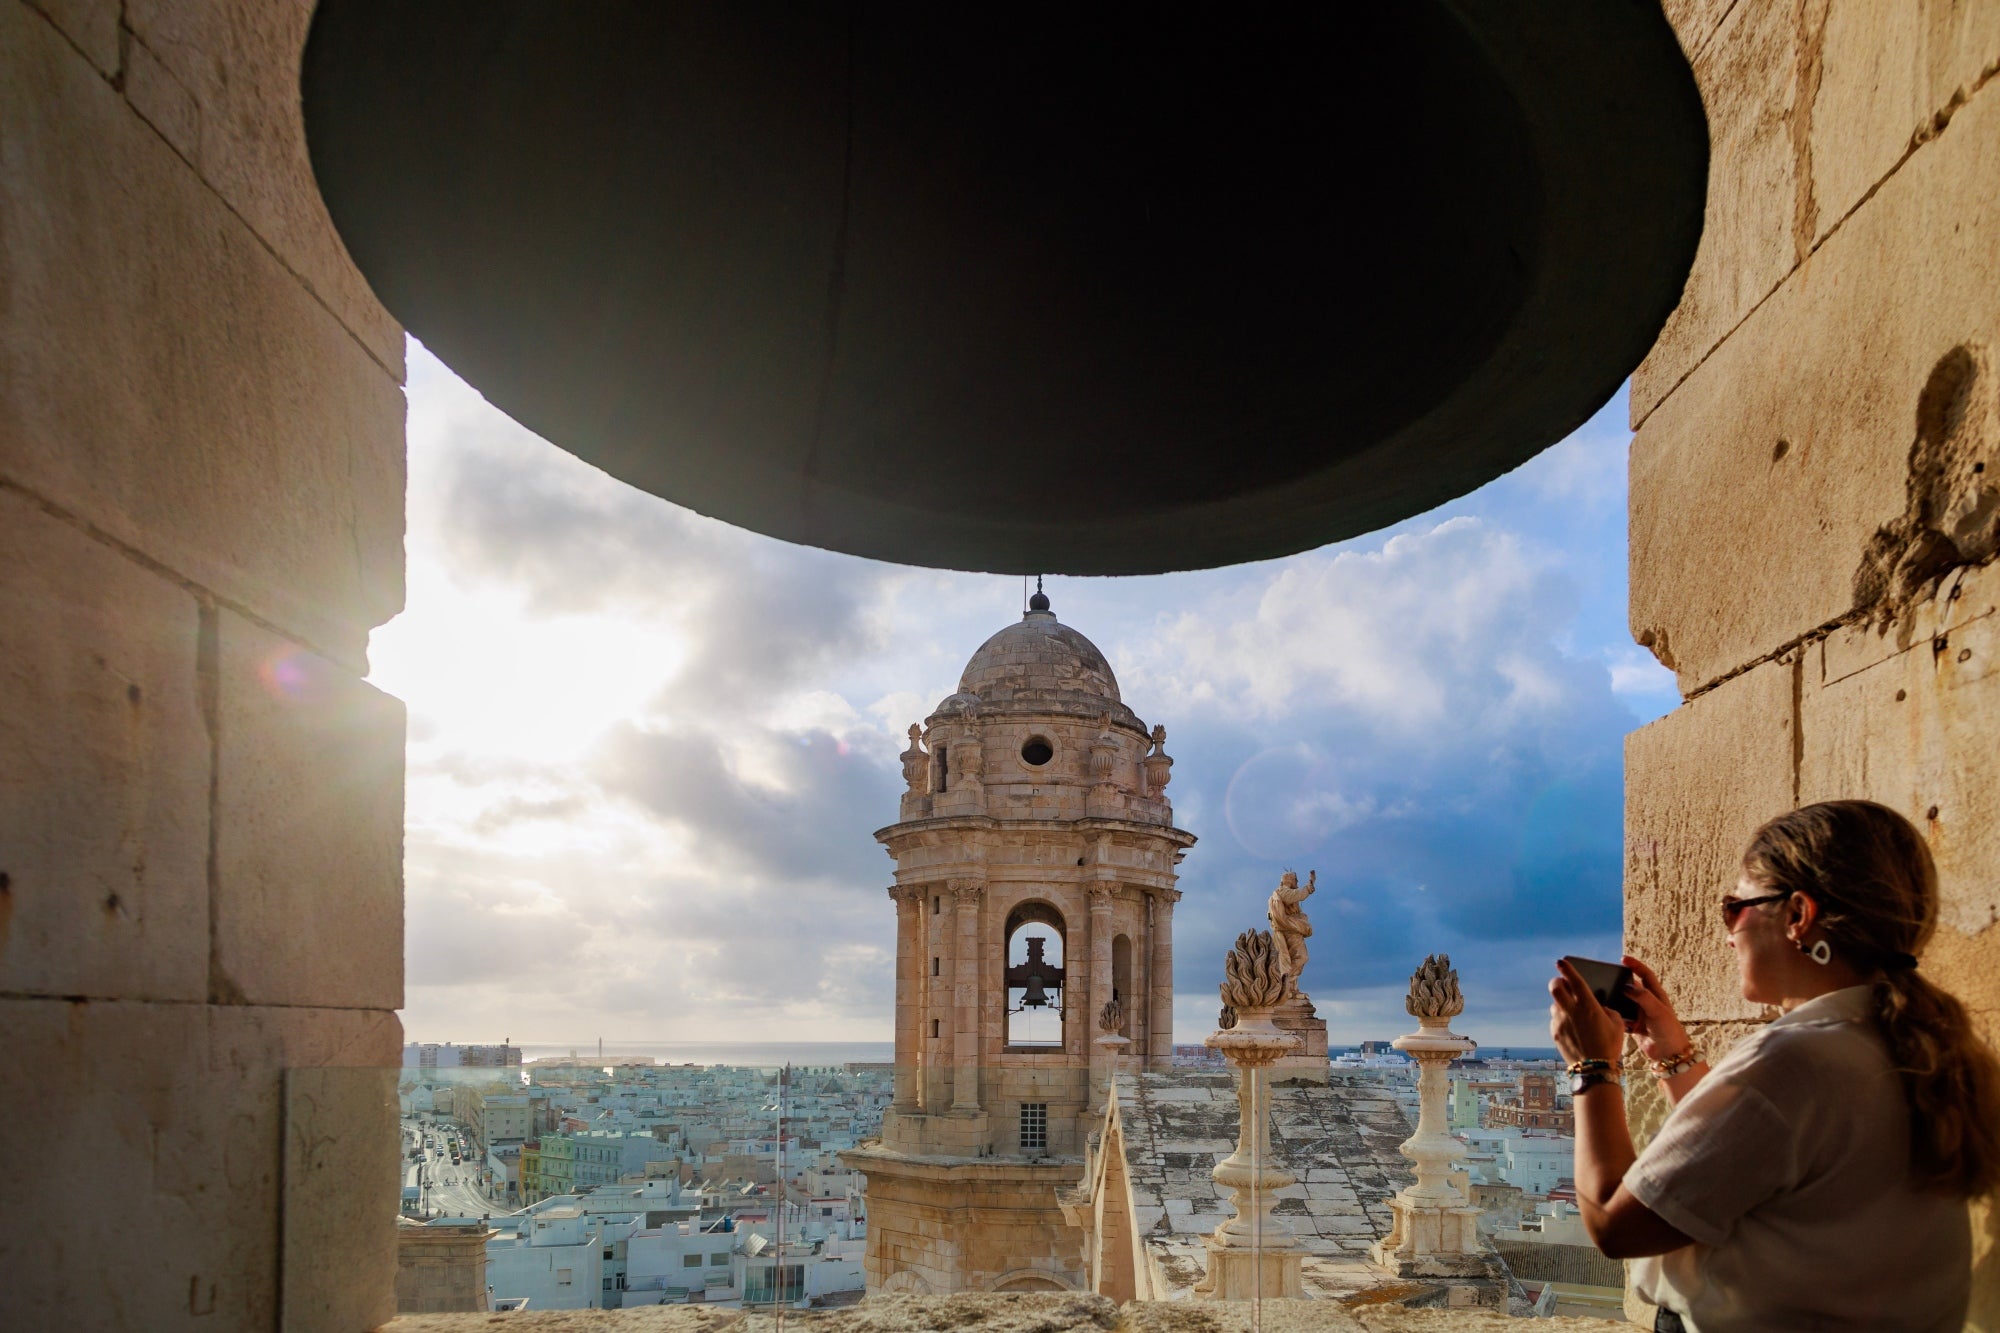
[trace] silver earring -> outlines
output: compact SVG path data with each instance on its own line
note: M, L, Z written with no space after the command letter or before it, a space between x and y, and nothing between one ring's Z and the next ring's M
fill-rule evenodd
M1801 943L1800 948L1813 962L1824 967L1830 963L1832 955L1829 945L1825 939L1818 940L1808 949Z

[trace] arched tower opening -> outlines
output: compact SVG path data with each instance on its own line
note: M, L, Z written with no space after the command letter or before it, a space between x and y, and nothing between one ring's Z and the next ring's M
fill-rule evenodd
M1032 901L1017 905L1008 916L1004 929L1006 1046L1057 1050L1063 1046L1067 1016L1067 925L1060 911L1048 902Z

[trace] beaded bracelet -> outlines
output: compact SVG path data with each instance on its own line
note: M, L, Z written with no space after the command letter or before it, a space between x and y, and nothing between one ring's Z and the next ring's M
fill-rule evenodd
M1609 1071L1616 1067L1613 1061L1599 1058L1585 1058L1570 1063L1566 1068L1566 1072L1572 1076L1595 1071Z
M1700 1061L1699 1054L1692 1045L1681 1053L1669 1058L1649 1061L1650 1071L1656 1079L1665 1080L1672 1079L1693 1069Z

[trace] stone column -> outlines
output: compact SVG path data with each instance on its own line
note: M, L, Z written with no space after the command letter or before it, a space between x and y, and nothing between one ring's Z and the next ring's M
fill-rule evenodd
M1171 1065L1173 1033L1173 951L1172 906L1181 896L1177 889L1157 889L1151 903L1151 954L1148 983L1148 1028L1142 1061L1145 1069L1165 1069Z
M924 945L920 976L923 1002L918 1015L919 1035L924 1047L921 1077L923 1103L927 1114L934 1114L946 1107L945 1080L955 1038L955 1013L949 997L955 977L955 960L948 974L941 964L956 959L956 945L950 927L955 925L955 915L947 916L935 909L932 900L947 897L947 886L941 883L926 884L919 905ZM932 957L941 960L940 971L933 973L930 961ZM937 1022L940 1036L932 1036L932 1022Z
M1089 949L1088 1012L1100 1013L1112 999L1112 910L1114 891L1111 886L1099 884L1088 887L1088 939ZM1094 1088L1102 1085L1106 1051L1094 1043L1091 1054L1092 1084ZM1065 1011L1071 1008L1069 997L1065 995Z
M986 886L981 879L954 879L949 882L956 906L956 935L953 968L954 1097L952 1111L977 1112L980 1108L979 1071L982 1001L979 914Z
M1446 955L1431 955L1413 976L1406 1009L1419 1020L1419 1032L1396 1038L1393 1044L1419 1062L1419 1123L1413 1136L1401 1145L1401 1153L1415 1165L1416 1181L1392 1200L1392 1232L1372 1246L1371 1258L1397 1276L1497 1277L1501 1272L1497 1258L1485 1249L1476 1227L1478 1212L1450 1181L1450 1167L1463 1154L1463 1146L1450 1134L1446 1104L1449 1063L1473 1049L1473 1042L1450 1031L1450 1020L1464 1009L1456 975Z
M896 904L897 918L894 1072L892 1111L913 1113L920 1109L918 1074L922 1044L920 998L925 954L920 913L924 896L920 888L894 885L887 891Z
M1285 996L1286 975L1267 931L1252 931L1242 934L1227 959L1221 988L1226 1026L1207 1037L1205 1044L1224 1053L1238 1073L1239 1135L1236 1150L1213 1169L1214 1180L1230 1188L1235 1214L1206 1239L1207 1274L1195 1293L1210 1299L1238 1300L1303 1296L1300 1270L1304 1251L1286 1223L1271 1214L1275 1191L1296 1181L1270 1160L1268 1067L1300 1044L1297 1036L1272 1024L1272 1010Z

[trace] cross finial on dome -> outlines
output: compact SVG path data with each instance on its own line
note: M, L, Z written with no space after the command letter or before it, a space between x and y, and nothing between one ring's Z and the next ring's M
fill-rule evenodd
M1042 576L1038 574L1036 578L1036 590L1029 601L1029 608L1031 612L1049 612L1051 603L1049 599L1042 589Z

